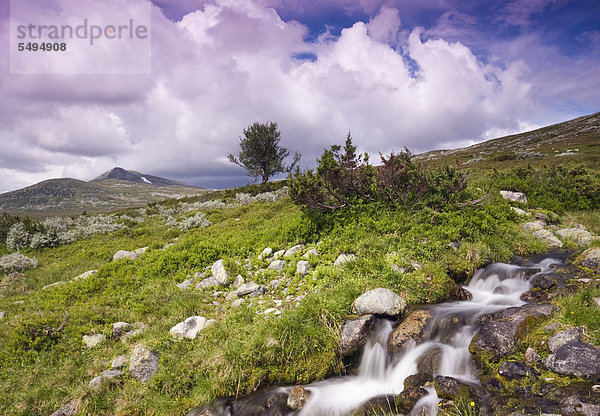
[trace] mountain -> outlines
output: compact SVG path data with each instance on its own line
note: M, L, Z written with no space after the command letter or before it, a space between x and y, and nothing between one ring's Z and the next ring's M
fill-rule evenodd
M523 164L552 164L568 161L572 159L579 163L585 164L592 168L600 168L600 113L593 114L519 134L507 136L490 140L467 147L450 150L439 150L423 153L415 156L416 160L426 161L430 164L454 164L469 165L478 169L483 169L494 166L498 167L499 162L504 166L509 166Z
M41 217L53 215L78 215L85 211L89 213L104 212L145 205L149 203L172 198L177 198L202 194L208 191L207 189L189 186L185 184L151 175L142 174L120 168L115 168L88 182L70 178L50 179L18 190L0 194L0 211L15 215L27 215L33 217Z
M91 180L90 182L97 182L109 180L127 181L136 183L147 184L158 186L189 186L183 183L147 174L143 174L132 170L126 170L120 167L116 167Z

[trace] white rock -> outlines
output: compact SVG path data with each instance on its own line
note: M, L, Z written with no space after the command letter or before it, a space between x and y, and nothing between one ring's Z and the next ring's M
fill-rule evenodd
M225 269L222 258L216 262L215 262L211 268L212 274L217 280L219 284L225 286L229 284L229 280L230 276L229 272Z
M304 249L306 247L303 245L295 245L286 251L283 256L285 258L290 257L296 254Z
M1 311L0 312L0 320L4 319L6 315L5 312Z
M84 280L97 273L99 271L97 270L89 270L73 278L72 280L76 281L79 280Z
M244 302L245 304L245 299L241 298L239 298L234 301L233 301L231 305L233 308L237 308L241 306Z
M345 254L343 253L338 256L334 263L334 266L339 267L344 265L350 262L356 261L357 257L353 254Z
M119 337L124 334L132 330L132 325L126 322L116 322L118 323L113 323L112 328L114 338L115 337Z
M543 241L547 244L549 248L561 248L562 246L562 242L551 233L550 231L546 230L537 230L539 231L535 231L531 234L535 237Z
M188 279L182 282L177 284L177 286L178 288L184 290L182 289L187 289L193 282L193 280L192 279Z
M86 345L87 348L93 348L102 343L105 341L105 336L102 334L95 334L93 335L84 335L83 337L83 341Z
M285 268L286 264L285 261L281 260L273 260L268 267L269 270L280 271L281 271Z
M302 258L307 258L319 256L319 252L315 249L314 248L308 251L303 255L302 254Z
M139 248L134 251L136 253L140 255L142 255L146 252L149 247L146 246L146 247Z
M276 260L280 258L285 254L286 250L280 250L276 252L275 252L273 256L274 259Z
M113 261L116 261L120 259L128 259L135 260L139 258L140 254L130 251L121 250L116 253L115 253L113 257Z
M310 262L302 260L297 262L296 273L301 276L304 276L308 274L311 268Z
M525 231L529 232L533 232L541 230L543 230L546 224L542 221L540 220L536 220L534 221L525 223L522 227Z
M191 339L195 339L200 331L205 328L206 322L206 318L199 316L193 316L188 318L184 321L179 323L173 327L169 331L170 335L177 339L181 339L186 338Z
M238 274L234 280L233 285L234 288L238 288L245 283L245 282L244 278L240 275Z
M41 288L44 290L55 287L60 286L65 284L67 282L62 281L58 281L51 284L49 284Z
M282 312L275 308L269 308L264 311L265 316L266 315L272 314L274 315L278 315Z
M527 204L527 199L524 193L511 191L501 190L500 193L504 199Z
M405 311L407 307L406 301L401 297L389 289L385 288L376 288L363 294L354 301L352 307L355 312L360 316L369 314L380 315L395 316L399 315Z
M93 378L90 382L88 386L91 389L95 391L99 391L101 387L103 382L119 377L124 374L122 371L115 369L106 370L101 373L98 377Z
M529 213L526 211L517 207L511 207L511 210L515 212L518 215L525 216L529 216Z
M196 289L201 290L199 289L209 288L217 286L219 286L219 282L218 281L214 276L210 276L210 277L204 279L197 284Z
M270 247L266 247L261 253L258 257L259 261L260 260L270 257L273 252L273 249Z
M253 282L249 282L242 285L237 289L236 290L231 292L226 296L226 300L232 300L249 294L260 288L261 287L257 284Z
M124 367L129 361L130 357L126 354L122 355L120 355L114 358L111 364L111 367L115 369L120 369Z
M564 239L571 239L576 241L578 245L582 246L589 245L592 241L592 236L590 232L584 229L578 228L569 228L567 229L560 229L555 232L555 234Z

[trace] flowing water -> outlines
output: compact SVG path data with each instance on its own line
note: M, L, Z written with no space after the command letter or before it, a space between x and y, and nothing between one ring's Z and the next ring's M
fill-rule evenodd
M364 348L358 375L318 382L304 387L311 392L311 397L298 415L302 416L328 415L333 416L345 416L370 399L380 396L399 394L403 389L404 380L409 376L417 373L417 361L432 348L439 348L442 352L439 368L434 375L450 376L462 382L473 385L479 385L479 380L474 372L468 347L477 330L475 323L481 315L525 304L519 296L531 288L531 283L539 273L548 272L559 261L548 258L530 267L523 267L501 263L497 263L475 273L469 284L465 287L472 295L472 300L444 303L431 308L433 319L431 325L431 337L418 344L412 341L399 356L390 357L387 350L388 339L393 327L388 320L380 320L376 331ZM419 401L411 413L415 415L428 414L432 416L437 414L437 406L439 401L433 388L427 388L429 394Z

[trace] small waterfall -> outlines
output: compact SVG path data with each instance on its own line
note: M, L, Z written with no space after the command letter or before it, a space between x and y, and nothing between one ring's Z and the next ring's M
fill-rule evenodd
M431 338L418 344L412 341L400 356L390 358L387 348L389 336L392 330L392 324L386 320L380 320L376 331L364 348L358 375L328 380L305 386L312 396L298 415L303 416L325 415L336 416L346 416L367 401L378 396L396 395L403 391L404 382L407 377L417 373L417 365L419 358L433 348L439 348L441 352L440 365L435 375L450 376L467 384L478 385L479 381L473 370L473 366L468 348L476 331L475 323L481 315L525 304L520 298L521 294L530 289L532 280L539 274L551 270L552 265L561 262L548 257L532 267L523 267L501 263L497 263L476 272L466 288L473 296L471 300L445 303L431 308L433 317ZM433 388L428 387L428 395L419 400L410 415L437 415L437 407L439 400Z

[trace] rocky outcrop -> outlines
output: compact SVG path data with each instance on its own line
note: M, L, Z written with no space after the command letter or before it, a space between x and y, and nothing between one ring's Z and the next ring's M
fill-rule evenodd
M412 339L418 342L422 341L427 334L428 326L434 316L427 310L415 310L408 314L404 320L394 329L389 339L389 351L393 353L402 351Z
M547 340L547 345L551 352L555 352L562 346L570 342L575 341L580 341L583 335L583 327L574 327L559 332L554 335Z
M145 383L151 380L158 370L158 365L159 357L157 353L142 345L138 345L132 352L129 365L129 371L131 376L139 380L143 383Z
M340 329L340 347L342 355L345 356L351 354L364 346L376 325L376 319L373 315L365 315L357 319L352 319L345 322Z
M548 248L561 248L563 244L558 238L553 235L550 231L544 229L542 230L534 231L532 234L534 237L545 242L548 246Z
M122 259L126 259L135 260L139 258L140 254L130 251L120 250L115 253L113 257L113 261L116 261Z
M358 298L353 302L352 309L360 316L368 314L380 315L394 317L403 313L407 307L406 301L389 289L383 288L376 288L365 293Z
M575 395L573 395L564 400L561 407L562 414L565 416L596 416L600 415L600 405L582 402L580 398Z
M542 362L549 369L559 374L596 380L600 377L600 349L580 341L571 341L559 347Z
M589 245L592 241L592 234L588 231L584 229L580 228L570 228L566 229L559 229L554 233L563 239L570 239L576 241L579 246L584 246Z
M512 201L527 204L527 199L525 194L520 192L501 190L500 193L503 198Z
M470 349L475 352L480 350L492 352L497 359L498 358L514 353L514 349L517 339L525 334L528 324L534 319L550 315L557 307L547 304L529 304L521 307L513 307L496 313L484 315L480 318L481 327L479 332L472 341Z
M592 247L583 252L578 258L576 262L579 265L596 271L600 270L600 247Z
M226 296L226 300L233 300L239 297L242 297L250 294L260 289L260 285L259 285L254 282L250 282L243 284L235 290L231 292Z

